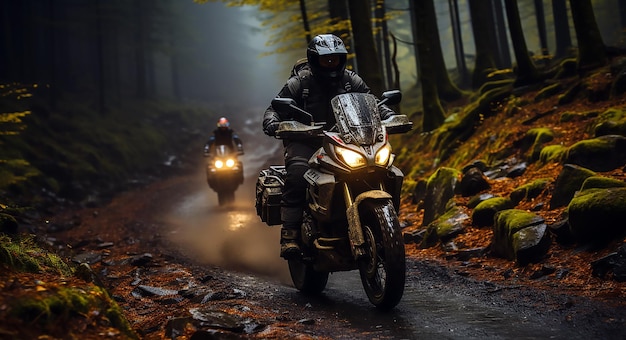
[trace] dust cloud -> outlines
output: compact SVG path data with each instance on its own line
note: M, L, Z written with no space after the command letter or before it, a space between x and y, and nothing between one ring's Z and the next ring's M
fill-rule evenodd
M244 139L245 155L240 158L244 165L244 183L235 191L235 204L219 207L217 195L206 183L204 161L200 161L192 179L198 185L189 185L193 189L186 194L184 199L167 214L166 219L169 225L173 226L170 235L172 240L180 246L186 254L191 256L200 262L227 269L275 278L286 284L291 284L287 263L279 255L280 226L268 226L256 215L255 202L255 186L258 172L279 153L280 144L265 137L265 141L255 142L256 137Z

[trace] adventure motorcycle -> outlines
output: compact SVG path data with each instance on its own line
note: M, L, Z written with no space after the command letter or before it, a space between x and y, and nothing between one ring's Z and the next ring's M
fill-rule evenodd
M238 155L243 154L240 152L234 152L226 145L215 145L210 153L205 155L208 159L206 167L206 174L207 182L210 188L217 192L218 196L218 203L220 206L233 203L236 189L243 183L243 166L242 162L238 160Z
M365 291L371 303L383 310L392 308L398 304L403 294L405 282L405 249L397 214L403 177L403 173L392 164L394 158L387 134L406 132L412 128L412 124L405 115L395 115L382 122L377 107L382 104L398 104L402 98L399 90L384 92L380 103L372 94L356 93L341 94L330 100L337 124L328 130L324 130L324 122L313 122L312 115L296 106L292 98L276 98L271 103L279 113L299 119L281 122L276 134L279 139L313 138L323 138L323 145L309 160L310 169L304 175L308 183L307 200L301 232L302 258L287 260L294 287L305 294L317 294L325 289L330 272L358 270ZM286 173L284 166L272 166L261 171L256 186L256 210L262 221L269 225L281 225L280 212L281 193ZM310 126L300 121L311 121Z

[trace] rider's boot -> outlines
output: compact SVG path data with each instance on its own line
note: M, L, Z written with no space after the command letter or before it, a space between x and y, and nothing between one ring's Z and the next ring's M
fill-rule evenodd
M299 244L300 234L300 230L293 228L285 228L284 225L281 229L281 239L280 241L281 245L280 252L280 256L287 260L292 259L298 258L302 256L301 249Z

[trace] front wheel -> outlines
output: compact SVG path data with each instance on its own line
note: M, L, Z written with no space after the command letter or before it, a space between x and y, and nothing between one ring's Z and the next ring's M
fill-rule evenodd
M292 281L296 289L297 289L304 294L309 295L315 295L320 293L325 289L328 279L329 273L316 271L311 264L304 263L300 260L288 260L288 265Z
M221 206L231 204L234 202L234 191L228 190L223 190L225 191L218 192L218 204Z
M400 230L399 221L391 200L368 200L363 202L359 210L361 215L367 255L359 263L359 272L364 289L371 303L380 309L387 310L396 306L402 297L404 289L406 272L406 264L404 243Z

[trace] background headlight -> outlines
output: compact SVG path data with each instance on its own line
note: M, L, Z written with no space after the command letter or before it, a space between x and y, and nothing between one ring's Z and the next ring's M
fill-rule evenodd
M216 160L214 164L216 168L222 168L224 165L223 161L221 160Z
M230 168L234 166L235 165L235 161L232 159L228 159L226 162L226 166Z
M389 144L385 144L377 153L375 157L375 160L376 164L381 165L387 165L390 157L391 152L391 148Z
M350 167L354 168L366 165L366 161L364 157L358 153L348 149L336 146L335 148L336 152L343 160Z

